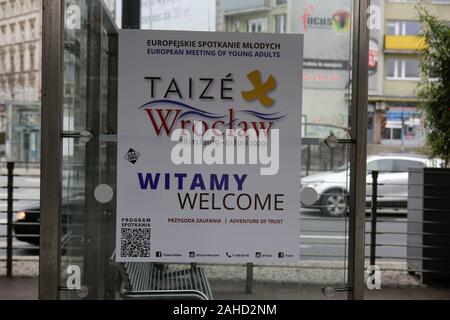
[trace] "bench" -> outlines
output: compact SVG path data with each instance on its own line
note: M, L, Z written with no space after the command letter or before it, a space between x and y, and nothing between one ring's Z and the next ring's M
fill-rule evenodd
M204 268L198 266L192 263L190 267L171 270L165 264L142 262L115 262L115 254L111 259L111 264L118 268L122 281L122 285L120 291L120 296L124 299L136 299L140 300L149 299L168 299L172 300L176 299L185 300L208 300L212 299L211 289Z

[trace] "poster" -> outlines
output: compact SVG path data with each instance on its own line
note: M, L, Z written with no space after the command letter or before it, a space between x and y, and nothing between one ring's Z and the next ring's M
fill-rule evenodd
M304 69L304 88L337 89L348 89L350 84L352 23L351 0L336 0L331 2L327 0L297 0L292 2L290 13L291 29L293 33L300 33L305 35ZM369 43L369 89L371 93L377 94L381 85L381 75L378 71L380 51L383 45L383 36L379 31L381 27L371 28ZM382 14L383 10L378 8L383 4L378 0L372 0L370 8L377 8L376 12L370 11L370 14Z
M118 150L117 159L117 215L116 260L121 261L239 263L279 264L299 261L300 175L302 71L303 35L250 34L168 31L123 30L119 34Z

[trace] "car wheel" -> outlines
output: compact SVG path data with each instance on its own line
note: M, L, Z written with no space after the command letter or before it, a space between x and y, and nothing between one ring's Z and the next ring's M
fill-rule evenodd
M321 210L323 214L333 217L341 217L346 214L347 198L346 194L341 190L328 190L322 198L321 203Z

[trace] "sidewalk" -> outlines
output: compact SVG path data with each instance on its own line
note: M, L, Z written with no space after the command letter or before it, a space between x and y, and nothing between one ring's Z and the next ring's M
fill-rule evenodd
M246 266L214 265L205 266L215 299L309 299L346 299L346 292L338 292L329 298L323 295L322 288L331 286L335 288L343 287L346 281L345 272L339 268L340 262L311 261L302 263L302 268L293 266L289 267L254 267L253 274L253 294L245 294L246 276ZM450 299L450 287L432 287L421 284L418 278L410 275L405 271L383 271L381 279L382 286L381 290L366 290L366 299L386 299L390 300L407 299ZM9 279L4 276L6 272L5 263L0 260L0 300L7 299L38 299L38 259L33 257L24 261L14 261L13 266L14 278ZM405 266L395 262L383 263L383 268L401 270Z
M212 281L211 284L213 291L213 298L219 300L225 299L254 300L254 299L261 300L347 300L347 293L336 292L333 297L326 297L322 292L322 287L315 285L286 283L286 284L277 283L257 282L253 283L253 294L245 294L245 282L233 283L229 281ZM409 300L413 299L424 300L450 300L450 288L436 288L420 286L418 287L403 287L396 288L392 287L384 288L383 287L379 290L365 290L365 299L370 300Z
M0 279L0 300L34 300L38 299L38 278L34 277L15 277L11 279L1 276Z
M337 293L332 297L326 297L322 294L320 286L314 285L286 283L287 284L262 282L255 282L253 286L253 294L245 294L245 282L238 281L222 281L218 280L211 282L214 299L219 300L229 299L232 300L275 300L279 299L286 300L294 300L298 299L311 300L327 300L331 299L346 300L346 293ZM383 288L380 290L366 290L365 298L369 300L376 300L380 299L391 300L408 300L412 299L431 300L446 300L450 299L450 288L436 288L420 286L421 287L389 288ZM0 277L0 300L33 300L38 298L38 278L33 278L19 277L11 279L4 277Z

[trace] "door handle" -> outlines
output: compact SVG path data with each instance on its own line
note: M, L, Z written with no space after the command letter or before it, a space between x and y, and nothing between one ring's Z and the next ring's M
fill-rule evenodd
M324 287L326 288L322 288L322 293L327 297L332 297L337 292L348 292L352 291L352 288L350 287L337 288L331 287Z
M76 139L80 139L80 141L84 143L89 143L87 142L91 141L94 136L95 135L91 132L87 130L83 130L85 131L77 132L69 132L67 131L62 133L61 136L63 138L69 138Z
M326 139L325 140L325 144L332 149L337 147L339 143L340 144L354 144L357 142L353 139L340 139L335 136L332 134Z

